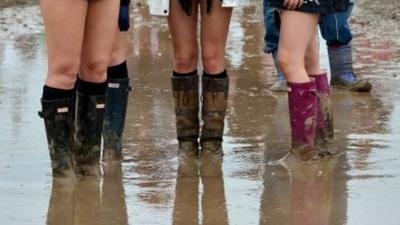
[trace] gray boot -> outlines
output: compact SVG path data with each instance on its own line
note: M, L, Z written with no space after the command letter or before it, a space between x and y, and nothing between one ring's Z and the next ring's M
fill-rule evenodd
M282 72L278 63L277 55L277 51L275 51L271 53L273 59L277 74L277 80L270 88L271 91L278 92L287 92L287 86L285 78Z
M41 100L42 106L42 111L38 113L40 117L44 119L46 133L50 155L53 174L53 177L58 178L68 178L75 179L72 163L73 134L74 130L74 97L66 99L46 101L48 100Z
M352 50L351 46L347 44L336 48L328 47L328 51L330 67L331 71L331 85L335 87L345 89L356 92L368 92L372 90L372 85L366 80L358 79L354 72L353 66L352 55Z
M210 154L221 156L223 155L222 147L222 143L224 130L224 123L226 112L229 87L229 78L211 78L204 76L202 81L203 89L202 98L203 102L202 107L202 116L203 124L201 134L201 142L202 156Z
M177 137L179 144L179 151L178 153L180 158L197 158L198 154L199 121L199 85L198 74L191 76L173 76L171 77L174 100L175 100L175 107L176 123Z

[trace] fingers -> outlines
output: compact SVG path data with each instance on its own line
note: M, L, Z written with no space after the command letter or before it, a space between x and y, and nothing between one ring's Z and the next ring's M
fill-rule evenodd
M299 0L299 3L297 7L299 8L304 4L304 0Z
M293 10L297 8L302 6L304 4L304 0L285 0L284 3L284 7L286 7L286 9L291 10Z

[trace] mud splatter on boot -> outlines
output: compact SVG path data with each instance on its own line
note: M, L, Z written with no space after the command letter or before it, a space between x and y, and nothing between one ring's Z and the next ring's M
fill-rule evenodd
M184 175L187 174L192 174L192 168L195 168L196 160L199 153L198 145L199 129L199 82L197 72L196 70L188 75L183 76L174 74L171 78L173 93L175 104L175 109L176 125L177 137L179 144L179 148L178 153L180 174Z
M315 79L316 87L316 94L318 98L318 111L317 124L316 143L318 150L320 156L323 157L327 155L333 155L335 151L332 146L334 139L334 135L333 116L331 98L330 87L328 82L327 73L317 75L311 75L309 76Z
M101 174L99 165L101 145L101 138L105 104L105 95L88 95L77 92L76 128L76 132L74 154L76 165L76 172L81 175L96 176Z
M318 160L318 153L315 148L317 121L317 117L318 113L317 108L316 84L314 80L306 83L294 83L288 82L288 96L290 119L292 143L291 154L297 159L303 161Z
M73 143L74 121L74 98L67 98L69 99L55 100L41 100L42 110L39 114L40 117L44 119L46 133L50 155L53 174L53 178L66 178L74 180L75 177L72 165L72 151Z
M204 162L208 162L207 157L211 161L213 157L217 160L222 158L223 154L222 143L223 139L224 127L224 123L226 112L229 87L229 79L226 75L225 71L225 78L212 78L214 77L203 76L202 84L203 86L202 101L202 116L203 124L201 132L201 157Z
M104 141L103 160L118 160L122 159L122 135L124 128L125 120L127 109L129 91L132 89L129 85L129 78L125 78L121 79L109 79L106 94L106 103L104 119L103 137Z

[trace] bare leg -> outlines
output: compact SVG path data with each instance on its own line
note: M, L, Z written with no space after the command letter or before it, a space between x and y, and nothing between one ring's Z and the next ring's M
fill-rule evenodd
M310 81L305 66L305 57L307 48L311 42L316 33L316 29L318 21L319 14L313 14L294 11L283 11L281 21L281 29L278 53L278 57L279 63L287 81L295 83L302 83Z
M197 65L198 52L197 35L197 30L198 4L193 4L192 16L188 16L182 8L178 0L171 0L171 13L168 19L169 26L172 39L172 43L174 51L174 71L181 73L189 73L197 69Z
M320 64L319 51L319 47L318 42L317 35L314 35L307 49L305 59L305 66L306 70L309 75L317 75L322 74L325 72L321 69Z
M81 59L82 63L80 69L80 76L83 80L96 83L102 82L106 80L106 71L109 63L115 37L117 26L116 27L119 2L112 0L98 0L96 1L89 1L86 22L84 39Z
M88 4L87 1L79 0L61 0L57 1L51 0L41 0L40 5L45 24L48 53L48 74L46 82L46 85L54 88L65 89L71 89L73 88L80 64L80 57L84 34L86 14Z
M126 33L117 30L114 43L110 61L109 66L114 66L118 65L122 63L126 60Z
M225 60L225 50L226 42L228 34L230 21L232 12L232 8L223 8L218 1L214 1L213 4L211 13L207 13L207 6L206 1L201 1L201 14L202 18L201 23L201 35L202 57L203 66L205 71L209 74L218 74L222 72L226 69Z

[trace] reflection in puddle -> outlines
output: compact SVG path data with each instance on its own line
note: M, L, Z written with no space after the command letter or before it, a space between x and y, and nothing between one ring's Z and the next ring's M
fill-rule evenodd
M287 95L272 93L267 89L275 79L272 59L263 53L263 34L261 0L251 1L251 7L235 9L227 49L227 58L230 70L231 82L224 147L225 154L223 166L217 168L218 177L203 176L201 164L194 167L192 176L179 176L172 96L170 89L171 55L170 40L165 18L149 17L146 6L133 4L132 30L128 33L129 43L128 55L133 88L130 99L124 140L126 144L122 166L118 164L104 167L105 177L99 180L86 179L71 187L52 182L48 154L42 122L37 116L41 87L46 69L46 54L43 31L38 6L32 3L27 6L0 7L0 144L0 222L9 225L36 224L87 224L223 224L381 224L384 217L386 225L397 225L397 205L400 199L397 189L400 185L400 155L398 142L400 110L399 73L400 64L398 35L380 35L386 27L374 27L374 32L365 32L366 27L358 13L353 24L356 35L353 45L357 72L361 77L373 79L374 88L371 94L359 94L333 89L334 115L337 147L342 154L332 160L310 165L298 165L288 168L267 166L265 162L282 157L290 147Z

